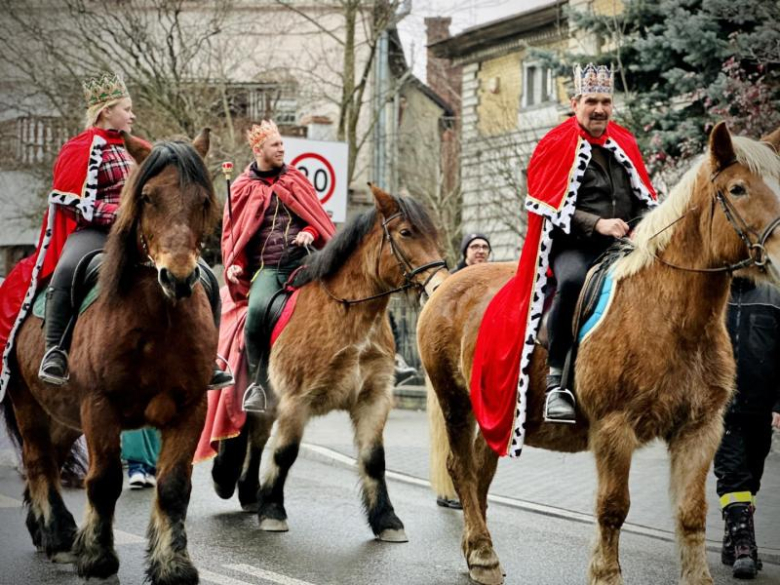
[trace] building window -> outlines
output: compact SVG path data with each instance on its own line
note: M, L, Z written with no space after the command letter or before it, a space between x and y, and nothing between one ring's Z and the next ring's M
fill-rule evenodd
M555 96L554 79L551 70L537 63L523 64L523 86L522 107L528 107L546 103L555 100Z
M296 121L297 102L295 92L295 87L291 84L263 83L229 84L224 90L224 96L220 96L214 105L213 109L215 114L221 117L225 115L224 108L226 104L231 116L256 121L268 118L273 119L279 125L294 125Z
M21 116L16 118L9 119L0 123L0 159L5 164L14 163L26 166L51 163L62 145L68 138L70 132L61 118L50 116Z

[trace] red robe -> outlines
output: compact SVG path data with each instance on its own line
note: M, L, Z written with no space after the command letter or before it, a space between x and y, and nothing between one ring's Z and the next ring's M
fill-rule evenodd
M231 190L232 223L230 219L231 211L227 203L223 214L222 255L225 268L235 264L245 269L237 285L228 281L221 291L222 309L218 353L225 357L236 378L236 385L208 393L207 419L194 458L198 462L216 456L217 441L239 435L247 415L241 408L243 394L248 385L248 375L243 361L244 347L244 330L252 275L247 273L246 246L259 229L274 192L286 207L317 232L313 247L322 248L335 232L335 226L317 198L316 193L306 177L293 167L287 167L272 185L255 178L248 167L234 183Z
M528 193L525 204L529 212L527 232L516 274L492 299L483 317L478 334L470 383L473 410L482 432L491 448L500 455L518 456L523 446L528 370L541 317L548 272L553 227L557 226L569 234L571 218L575 209L578 190L591 156L591 144L601 146L610 151L625 168L631 180L633 194L651 206L655 204L656 196L635 140L629 131L610 121L606 131L599 139L592 138L572 117L546 134L535 149L528 167Z
M0 402L4 396L10 374L8 367L16 332L30 310L36 292L46 283L56 267L66 240L76 227L75 216L61 211L57 206L66 206L76 209L87 221L91 220L98 190L97 177L102 158L102 151L109 144L124 144L118 133L96 128L90 128L67 142L60 151L54 165L53 174L53 186L48 198L49 206L44 219L35 253L19 262L0 286L0 347L4 347L2 362L0 366Z

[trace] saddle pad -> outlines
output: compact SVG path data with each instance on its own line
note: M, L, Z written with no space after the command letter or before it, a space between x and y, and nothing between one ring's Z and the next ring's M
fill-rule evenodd
M38 318L43 319L45 318L46 295L46 289L45 287L37 293L34 301L33 310L33 315ZM80 305L79 311L79 315L86 311L97 299L99 294L98 285L93 285Z
M599 291L597 301L593 310L579 330L577 339L578 343L582 343L600 324L610 305L613 295L615 289L612 268L610 268L604 277Z
M282 332L292 316L296 305L298 296L300 289L296 289L287 300L279 317L273 327L270 343L272 347L276 340Z

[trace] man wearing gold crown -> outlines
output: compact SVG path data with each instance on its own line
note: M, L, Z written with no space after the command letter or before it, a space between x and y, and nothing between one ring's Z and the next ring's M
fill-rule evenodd
M263 325L263 316L270 299L282 288L293 271L301 265L309 247L322 248L335 232L335 226L322 206L312 185L300 171L284 164L284 143L274 121L265 120L247 131L247 138L255 159L234 182L223 216L222 251L228 295L223 292L223 316L220 330L219 353L225 357L236 375L236 387L217 396L210 395L206 425L195 457L196 461L212 455L214 442L238 434L245 419L244 411L260 411L266 407L261 365L267 357L268 348L260 332ZM236 390L244 392L242 408L233 399ZM254 383L248 385L247 374Z
M542 315L549 267L555 276L557 287L550 316L549 371L545 409L545 421L570 423L575 421L574 397L570 390L560 387L565 358L572 343L572 321L576 303L589 265L617 239L628 235L631 223L648 207L654 206L656 197L635 139L628 130L612 122L612 73L608 67L589 64L584 68L575 67L575 96L570 100L574 115L544 136L535 149L528 168L528 229L516 275L492 300L480 325L471 378L471 394L475 415L490 446L501 455L519 456L524 441L525 401L530 360Z
M0 346L4 346L0 391L1 396L10 375L8 361L16 332L30 310L34 296L39 287L48 283L46 294L45 334L46 350L39 372L39 378L57 386L68 382L68 344L75 310L72 306L70 292L73 275L81 259L89 253L103 248L110 228L116 219L121 192L133 162L125 149L121 132L130 132L135 118L129 93L121 77L115 74L105 74L83 82L86 103L86 130L68 141L59 152L53 168L53 185L36 253L19 262L0 288ZM201 262L202 273L213 281L210 296L216 320L219 315L218 284L206 264ZM232 383L232 378L217 368L212 383L220 387Z

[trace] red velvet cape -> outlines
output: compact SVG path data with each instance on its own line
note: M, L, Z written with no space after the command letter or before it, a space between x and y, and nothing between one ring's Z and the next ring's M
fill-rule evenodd
M514 433L517 444L522 445L527 372L520 376L521 356L524 345L531 350L537 333L532 327L537 327L541 317L539 275L547 272L550 241L546 240L545 221L561 217L566 206L573 213L579 183L572 180L579 168L581 178L589 159L590 148L583 149L589 154L578 159L583 141L608 148L616 143L631 162L648 194L654 201L656 197L635 139L627 130L610 121L604 135L598 139L591 137L572 117L545 135L533 153L528 170L528 194L526 204L529 210L527 232L516 274L492 299L480 323L470 383L472 407L482 432L491 448L502 456L509 453ZM561 226L568 232L568 219ZM519 455L519 447L513 454Z

